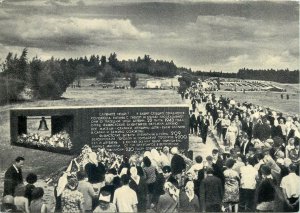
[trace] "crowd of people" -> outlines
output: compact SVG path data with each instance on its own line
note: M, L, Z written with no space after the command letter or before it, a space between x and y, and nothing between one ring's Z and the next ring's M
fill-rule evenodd
M190 118L190 134L200 136L199 142L206 143L206 139L209 132L213 133L222 156L220 166L222 169L219 174L215 171L216 176L218 176L224 185L225 193L223 199L223 204L228 202L232 212L232 205L235 211L272 211L298 211L299 207L299 185L300 181L299 176L299 155L300 121L298 115L290 116L292 115L283 116L283 113L275 111L265 107L255 105L247 102L239 103L232 99L222 97L218 97L213 93L207 93L200 88L195 84L186 91L185 98L191 101L192 108ZM197 107L200 103L205 106L205 112L200 111ZM230 188L229 193L226 195L226 189ZM232 195L234 198L229 202L228 201ZM287 185L287 180L292 181Z
M268 109L248 103L237 103L231 99L216 96L212 93L203 91L195 85L188 89L185 95L192 105L190 120L190 133L199 136L199 143L206 143L207 136L210 132L216 137L218 144L206 158L198 154L194 159L190 159L176 147L165 147L161 150L153 149L142 154L120 155L108 152L104 149L92 150L87 144L83 147L80 155L72 160L67 169L52 176L47 183L54 183L55 212L225 212L252 212L256 211L273 212L298 212L300 191L299 162L299 118L286 116ZM3 212L13 211L26 212L47 212L52 211L43 200L44 189L35 185L38 176L32 173L28 174L24 183L22 169L25 159L19 156L5 174L4 193L1 208ZM197 112L200 104L205 105L205 110Z

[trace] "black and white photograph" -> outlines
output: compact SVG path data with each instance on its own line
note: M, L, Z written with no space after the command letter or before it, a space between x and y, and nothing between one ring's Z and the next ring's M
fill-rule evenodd
M300 190L300 155L299 18L299 0L77 0L0 0L0 212L47 213L67 213L136 212L159 213L206 212L299 212Z

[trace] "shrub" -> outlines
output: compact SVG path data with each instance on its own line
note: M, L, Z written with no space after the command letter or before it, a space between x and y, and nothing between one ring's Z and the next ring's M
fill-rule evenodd
M17 101L19 98L21 91L22 93L24 82L16 79L2 78L0 78L0 104L11 103L9 102ZM19 89L22 88L22 90Z
M137 78L136 74L132 74L130 78L130 85L133 89L134 88L137 86L138 76Z
M103 69L103 71L98 74L97 79L98 81L106 83L112 83L114 79L115 75L114 73L114 69L108 64L107 63Z

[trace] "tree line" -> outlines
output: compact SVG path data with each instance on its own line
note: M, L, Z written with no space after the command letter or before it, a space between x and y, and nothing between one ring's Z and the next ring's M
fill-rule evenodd
M64 60L60 60L52 58L48 60L43 61L35 56L30 62L27 57L28 51L25 47L20 56L9 53L6 58L4 63L2 65L2 71L0 74L0 103L6 103L18 101L20 98L21 93L27 93L34 99L52 99L59 98L66 90L70 83L74 81L76 76L75 69L70 62Z
M213 77L236 78L275 81L283 83L299 83L299 70L289 71L288 69L282 70L255 70L243 68L236 73L211 72L197 71L195 72L190 69L176 66L173 61L155 60L148 55L132 60L118 60L116 53L111 53L107 59L106 56L93 55L86 57L63 59L58 59L52 58L44 61L37 57L28 60L28 51L25 47L20 56L9 53L0 67L0 103L6 103L18 101L21 93L28 93L34 99L55 99L60 98L70 84L76 81L79 83L80 78L85 77L94 77L99 81L107 83L111 83L116 77L124 77L129 80L131 87L135 87L138 80L137 73L146 74L158 77L173 77L176 75L182 75L181 82L185 81L186 86L189 86L191 79L201 78L203 80L209 77Z
M237 78L246 79L258 80L273 81L281 83L299 83L299 70L295 70L291 71L288 69L281 69L277 70L271 69L262 69L256 70L244 68L239 70L237 74Z
M289 69L277 69L279 70L271 69L259 69L241 68L243 69L239 69L237 73L230 73L219 71L198 71L194 72L195 75L203 78L204 77L209 77L230 78L235 78L242 79L257 80L272 81L280 83L299 83L299 70L294 70L290 71Z
M70 58L68 61L76 67L79 66L77 70L81 76L85 77L87 76L92 77L96 77L100 74L98 73L104 71L120 72L112 75L119 76L121 72L125 74L130 73L139 73L146 74L154 76L168 77L172 77L178 73L178 69L173 61L167 62L169 61L151 59L149 55L144 55L144 57L139 57L133 60L132 59L126 60L118 60L116 53L111 53L108 58L106 56L92 55L88 59L86 56L74 59Z
M123 76L127 78L131 87L135 87L138 80L136 73L142 73L154 76L169 77L176 75L178 70L172 60L171 62L160 60L152 60L149 55L145 55L143 58L139 57L135 60L117 60L117 53L111 53L109 57L96 55L92 55L88 58L86 57L63 59L58 59L52 58L44 61L37 57L28 60L28 50L25 48L20 55L9 53L0 67L0 103L7 103L19 101L22 93L29 95L33 100L44 99L55 99L60 98L70 84L77 81L79 86L80 77L95 77L99 81L107 83L111 83L115 78Z
M118 60L117 55L116 53L111 53L106 63L105 56L102 56L101 64L101 68L100 71L103 70L108 69L117 72L124 73L125 75L128 73L138 73L161 77L172 77L174 76L178 73L178 69L172 60L171 62L160 60L155 60L151 59L149 55L144 55L144 57L139 57L135 60L130 59L128 60Z

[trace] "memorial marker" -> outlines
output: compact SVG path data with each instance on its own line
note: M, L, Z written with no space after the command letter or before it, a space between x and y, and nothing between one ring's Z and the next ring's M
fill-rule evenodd
M10 113L11 117L11 139L12 145L22 146L67 154L72 153L78 153L82 147L86 144L90 145L92 149L104 148L108 151L120 154L131 153L142 153L153 148L161 150L164 146L175 147L187 151L188 147L189 119L188 106L179 105L177 106L135 106L113 107L78 107L64 108L60 107L54 108L32 108L12 109Z

